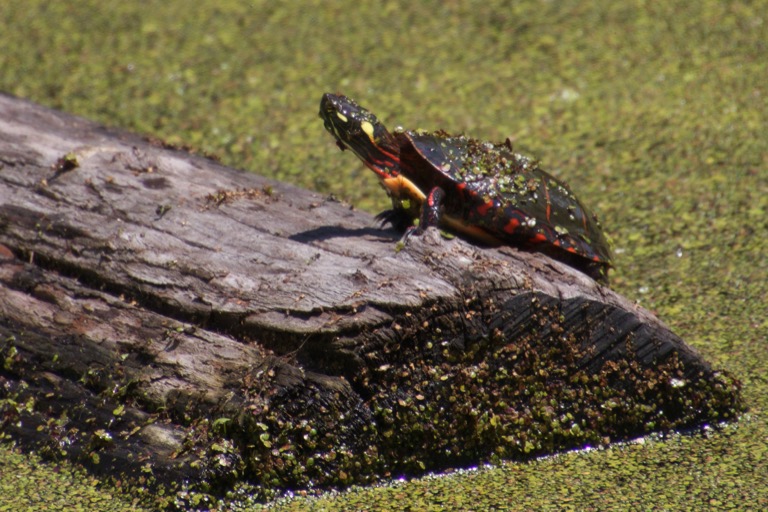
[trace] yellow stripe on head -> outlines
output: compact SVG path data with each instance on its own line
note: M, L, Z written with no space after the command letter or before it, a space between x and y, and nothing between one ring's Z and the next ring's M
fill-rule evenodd
M366 121L362 121L360 125L360 126L362 130L369 138L372 142L376 142L374 140L374 127L370 122Z

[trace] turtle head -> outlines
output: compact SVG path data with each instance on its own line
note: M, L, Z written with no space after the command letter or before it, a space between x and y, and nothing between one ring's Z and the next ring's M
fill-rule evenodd
M388 177L397 171L399 163L399 147L395 138L377 118L376 116L346 96L327 93L321 99L319 116L323 119L325 127L336 139L337 144L342 150L349 149L354 153L370 168L383 177Z

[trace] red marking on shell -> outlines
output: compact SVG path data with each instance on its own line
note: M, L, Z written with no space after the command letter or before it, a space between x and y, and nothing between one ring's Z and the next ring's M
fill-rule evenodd
M482 216L483 216L487 215L488 211L494 207L494 201L492 200L488 200L488 201L477 207L477 212Z
M517 219L513 218L512 218L503 226L503 231L509 234L513 234L519 228L520 224L520 223Z

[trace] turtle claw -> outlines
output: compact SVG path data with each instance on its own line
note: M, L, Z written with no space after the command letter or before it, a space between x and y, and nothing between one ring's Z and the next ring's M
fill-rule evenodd
M383 211L374 217L376 221L381 227L389 223L396 231L403 233L412 228L413 220L409 214L404 209L393 209L395 208Z
M403 235L400 240L405 245L409 239L414 236L419 236L423 234L424 230L416 226L409 226L405 231Z
M396 244L396 252L399 252L407 246L409 240L414 236L420 236L424 231L413 225L407 228L404 233L400 239Z

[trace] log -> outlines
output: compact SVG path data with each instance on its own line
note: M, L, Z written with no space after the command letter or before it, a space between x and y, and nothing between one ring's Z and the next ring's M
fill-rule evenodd
M505 459L512 460L732 420L744 409L737 379L714 369L652 314L569 267L541 255L511 248L478 248L459 239L447 240L432 228L398 251L398 233L377 225L371 216L335 199L220 165L211 159L0 94L0 389L3 435L52 457L68 457L114 478L175 487L182 482L219 494L247 482L265 499L284 489L329 488ZM328 143L318 131L318 144Z

